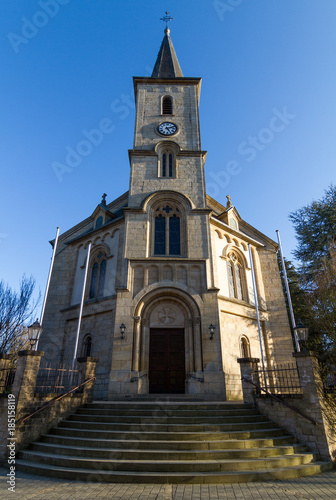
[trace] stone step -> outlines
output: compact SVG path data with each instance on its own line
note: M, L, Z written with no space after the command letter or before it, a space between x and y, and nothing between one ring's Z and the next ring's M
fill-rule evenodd
M266 420L264 416L256 414L241 416L201 416L195 415L188 417L182 417L174 415L170 416L167 416L159 414L152 416L146 416L126 415L122 417L111 415L90 415L81 413L79 414L73 414L68 416L68 420L75 421L96 423L94 422L106 423L127 424L127 423L139 425L157 425L168 424L172 425L177 424L185 424L189 426L195 424L206 424L210 425L215 424L219 424L223 425L227 423L229 424L233 422L238 423L244 423L247 425L251 422L262 422Z
M203 449L184 450L150 449L144 450L140 448L130 448L126 449L110 448L103 448L80 446L70 446L41 442L31 443L29 450L35 452L56 455L63 455L87 458L94 460L104 459L117 460L133 460L142 461L147 460L170 461L197 460L201 461L210 460L245 460L251 458L260 458L280 456L303 453L307 450L301 445L256 448L228 449Z
M123 449L129 449L152 450L160 449L169 450L204 450L227 449L247 449L278 446L289 446L295 444L295 439L291 436L286 436L274 437L270 439L226 439L209 441L191 440L151 440L147 439L143 440L128 437L128 439L121 439L91 438L87 436L87 433L83 433L86 437L74 437L71 432L71 436L46 434L40 437L41 442L53 444L61 446L61 445L79 447L89 447Z
M239 423L215 424L162 424L154 422L144 422L139 429L139 424L135 423L125 423L91 422L83 420L65 420L60 423L60 427L79 428L91 430L110 430L126 432L134 430L141 432L149 431L166 432L224 432L236 430L246 430L247 425L243 422ZM248 429L251 430L263 428L264 429L274 427L275 424L265 419L265 417L261 417L260 421L248 423Z
M135 471L142 472L193 472L201 473L206 472L235 471L279 468L294 466L311 463L314 458L313 454L307 453L300 453L291 455L262 458L237 459L203 460L199 459L195 460L156 460L110 459L77 457L58 454L53 454L31 451L33 450L23 450L20 454L20 458L27 461L31 461L54 466L75 468L113 470L118 471L131 472Z
M178 440L187 441L193 440L198 441L210 441L228 439L239 439L268 438L282 436L286 433L282 428L275 428L274 425L267 429L263 426L259 429L251 430L247 431L247 429L224 432L206 432L202 433L186 432L162 432L155 431L151 432L147 431L131 430L122 433L122 438L125 440L140 438L142 440L165 440L174 441ZM55 435L70 436L97 439L120 439L121 435L119 431L107 430L103 425L101 430L84 428L68 427L61 422L58 427L50 429L50 433Z
M240 403L218 402L218 401L210 403L208 402L204 403L200 402L196 403L192 403L184 401L174 402L159 401L153 402L139 401L135 402L113 401L104 401L100 402L96 402L88 403L81 408L112 409L114 408L122 410L130 409L157 410L165 410L166 409L176 411L188 409L192 411L203 410L207 411L216 410L245 410L255 408L250 404Z
M54 466L49 464L39 464L21 459L17 459L17 464L20 470L27 473L70 480L102 482L115 483L128 483L185 484L215 484L242 483L256 481L265 481L289 479L316 474L327 470L331 470L332 467L330 463L322 462L316 462L312 464L302 464L298 466L292 466L284 468L272 469L267 468L251 471L243 471L235 472L231 471L211 472L205 472L200 475L198 475L193 472L167 472L139 472L133 471L131 475L128 471L113 471L101 469L87 470L89 469Z
M119 416L119 417L130 416L147 417L160 415L161 416L167 416L186 417L190 418L195 416L200 417L232 417L250 415L256 415L256 410L252 408L250 409L237 409L215 410L211 409L207 410L193 410L181 409L177 410L173 409L140 409L134 408L126 410L114 408L110 409L94 408L89 408L85 407L78 410L76 414L80 415L85 414L85 415Z

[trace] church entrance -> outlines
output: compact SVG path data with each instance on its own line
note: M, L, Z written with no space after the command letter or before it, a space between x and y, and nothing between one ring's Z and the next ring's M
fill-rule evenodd
M153 394L185 394L185 351L184 328L150 328L150 334L149 357L149 392Z

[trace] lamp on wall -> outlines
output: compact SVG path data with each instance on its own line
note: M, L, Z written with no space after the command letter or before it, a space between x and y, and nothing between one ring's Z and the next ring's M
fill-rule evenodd
M27 331L28 329L28 338L31 346L31 350L34 350L34 348L40 337L41 333L43 329L40 324L37 318L36 320L32 325L28 326Z
M305 351L307 350L306 345L307 339L308 341L308 337L309 331L308 333L308 328L303 325L299 319L298 323L294 329L295 332L297 336L301 350Z
M125 339L125 336L126 326L123 322L120 326L121 339Z
M210 335L210 340L214 339L213 338L214 333L215 329L215 327L212 323L209 327Z

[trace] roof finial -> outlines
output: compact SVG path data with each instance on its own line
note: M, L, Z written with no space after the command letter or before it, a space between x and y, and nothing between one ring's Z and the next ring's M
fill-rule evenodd
M231 201L231 197L228 195L226 196L227 200L227 204L226 207L227 209L231 207L232 205Z
M165 13L166 15L162 18L159 19L165 22L166 22L166 29L164 31L169 37L170 31L168 24L169 22L174 19L168 14L170 14L167 10Z
M102 198L101 204L105 206L106 206L106 198L107 194L105 193L103 193Z

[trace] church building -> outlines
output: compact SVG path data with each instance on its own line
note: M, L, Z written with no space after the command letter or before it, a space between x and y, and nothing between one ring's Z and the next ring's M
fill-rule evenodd
M225 206L207 195L204 174L206 151L202 150L199 117L201 78L183 76L167 27L151 77L133 77L136 108L134 143L129 151L130 173L129 190L110 203L106 203L106 194L88 217L61 235L58 240L39 348L47 361L70 364L73 357L89 242L91 247L77 355L98 357L94 398L107 400L133 398L148 394L185 394L186 398L242 400L241 371L236 359L249 357L260 358L262 354L268 367L291 360L293 345L277 261L277 244L243 219L229 197ZM253 268L260 312L260 339L258 327L252 272Z

